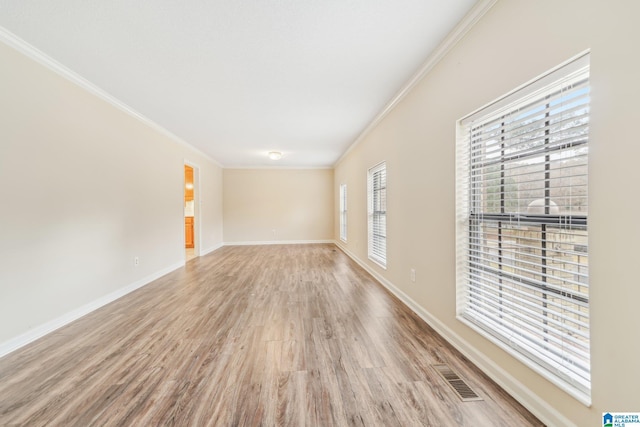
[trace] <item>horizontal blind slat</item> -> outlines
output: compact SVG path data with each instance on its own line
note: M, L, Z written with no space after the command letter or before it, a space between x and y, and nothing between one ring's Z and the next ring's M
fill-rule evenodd
M533 340L536 345L550 349L555 348L557 353L563 351L584 359L589 359L589 348L588 344L572 336L570 330L560 331L554 327L553 322L550 321L546 324L530 316L524 311L515 310L506 304L500 306L494 302L488 299L479 297L474 299L474 305L482 308L485 314L492 317L496 323L506 326L512 325L520 328L532 337L538 338Z

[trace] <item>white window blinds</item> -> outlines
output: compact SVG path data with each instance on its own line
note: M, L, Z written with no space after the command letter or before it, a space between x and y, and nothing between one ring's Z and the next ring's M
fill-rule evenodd
M386 162L382 162L368 170L368 257L383 267L386 267L386 221L387 191Z
M587 169L589 117L589 77L588 56L584 56L529 84L459 122L457 161L457 212L458 316L585 403L590 400L590 378Z
M341 240L347 242L347 184L341 184L339 192L339 209L340 237Z

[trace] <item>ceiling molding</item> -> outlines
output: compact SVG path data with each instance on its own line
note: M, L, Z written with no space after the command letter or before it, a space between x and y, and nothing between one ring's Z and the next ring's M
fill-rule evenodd
M6 29L0 26L0 41L12 48L71 82L95 96L103 100L177 143L186 147L205 157L219 167L223 168L222 164L204 152L188 143L157 123L146 117L97 86L55 60Z
M391 100L386 105L361 133L334 164L334 168L338 166L348 155L357 146L367 137L369 133L375 129L378 125L413 89L446 55L467 33L495 4L498 0L480 0L474 6L429 56L420 68Z

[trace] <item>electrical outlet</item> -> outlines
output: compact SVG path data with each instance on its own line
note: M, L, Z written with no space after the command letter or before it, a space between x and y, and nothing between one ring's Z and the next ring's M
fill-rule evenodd
M416 278L416 270L413 268L411 268L410 271L410 276L411 282L415 282Z
M134 266L137 267L139 266L140 262L140 261L139 257L135 256L137 257L134 257Z

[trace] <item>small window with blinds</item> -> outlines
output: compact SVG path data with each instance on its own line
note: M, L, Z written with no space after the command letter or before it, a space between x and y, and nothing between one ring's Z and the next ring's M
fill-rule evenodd
M382 162L368 170L368 257L382 267L386 268L386 222L387 192L386 162Z
M584 403L590 404L590 377L587 166L589 139L589 60L588 53L548 73L458 122L457 171L457 255L458 317Z
M339 190L339 213L340 239L345 242L347 241L347 184L341 184Z

